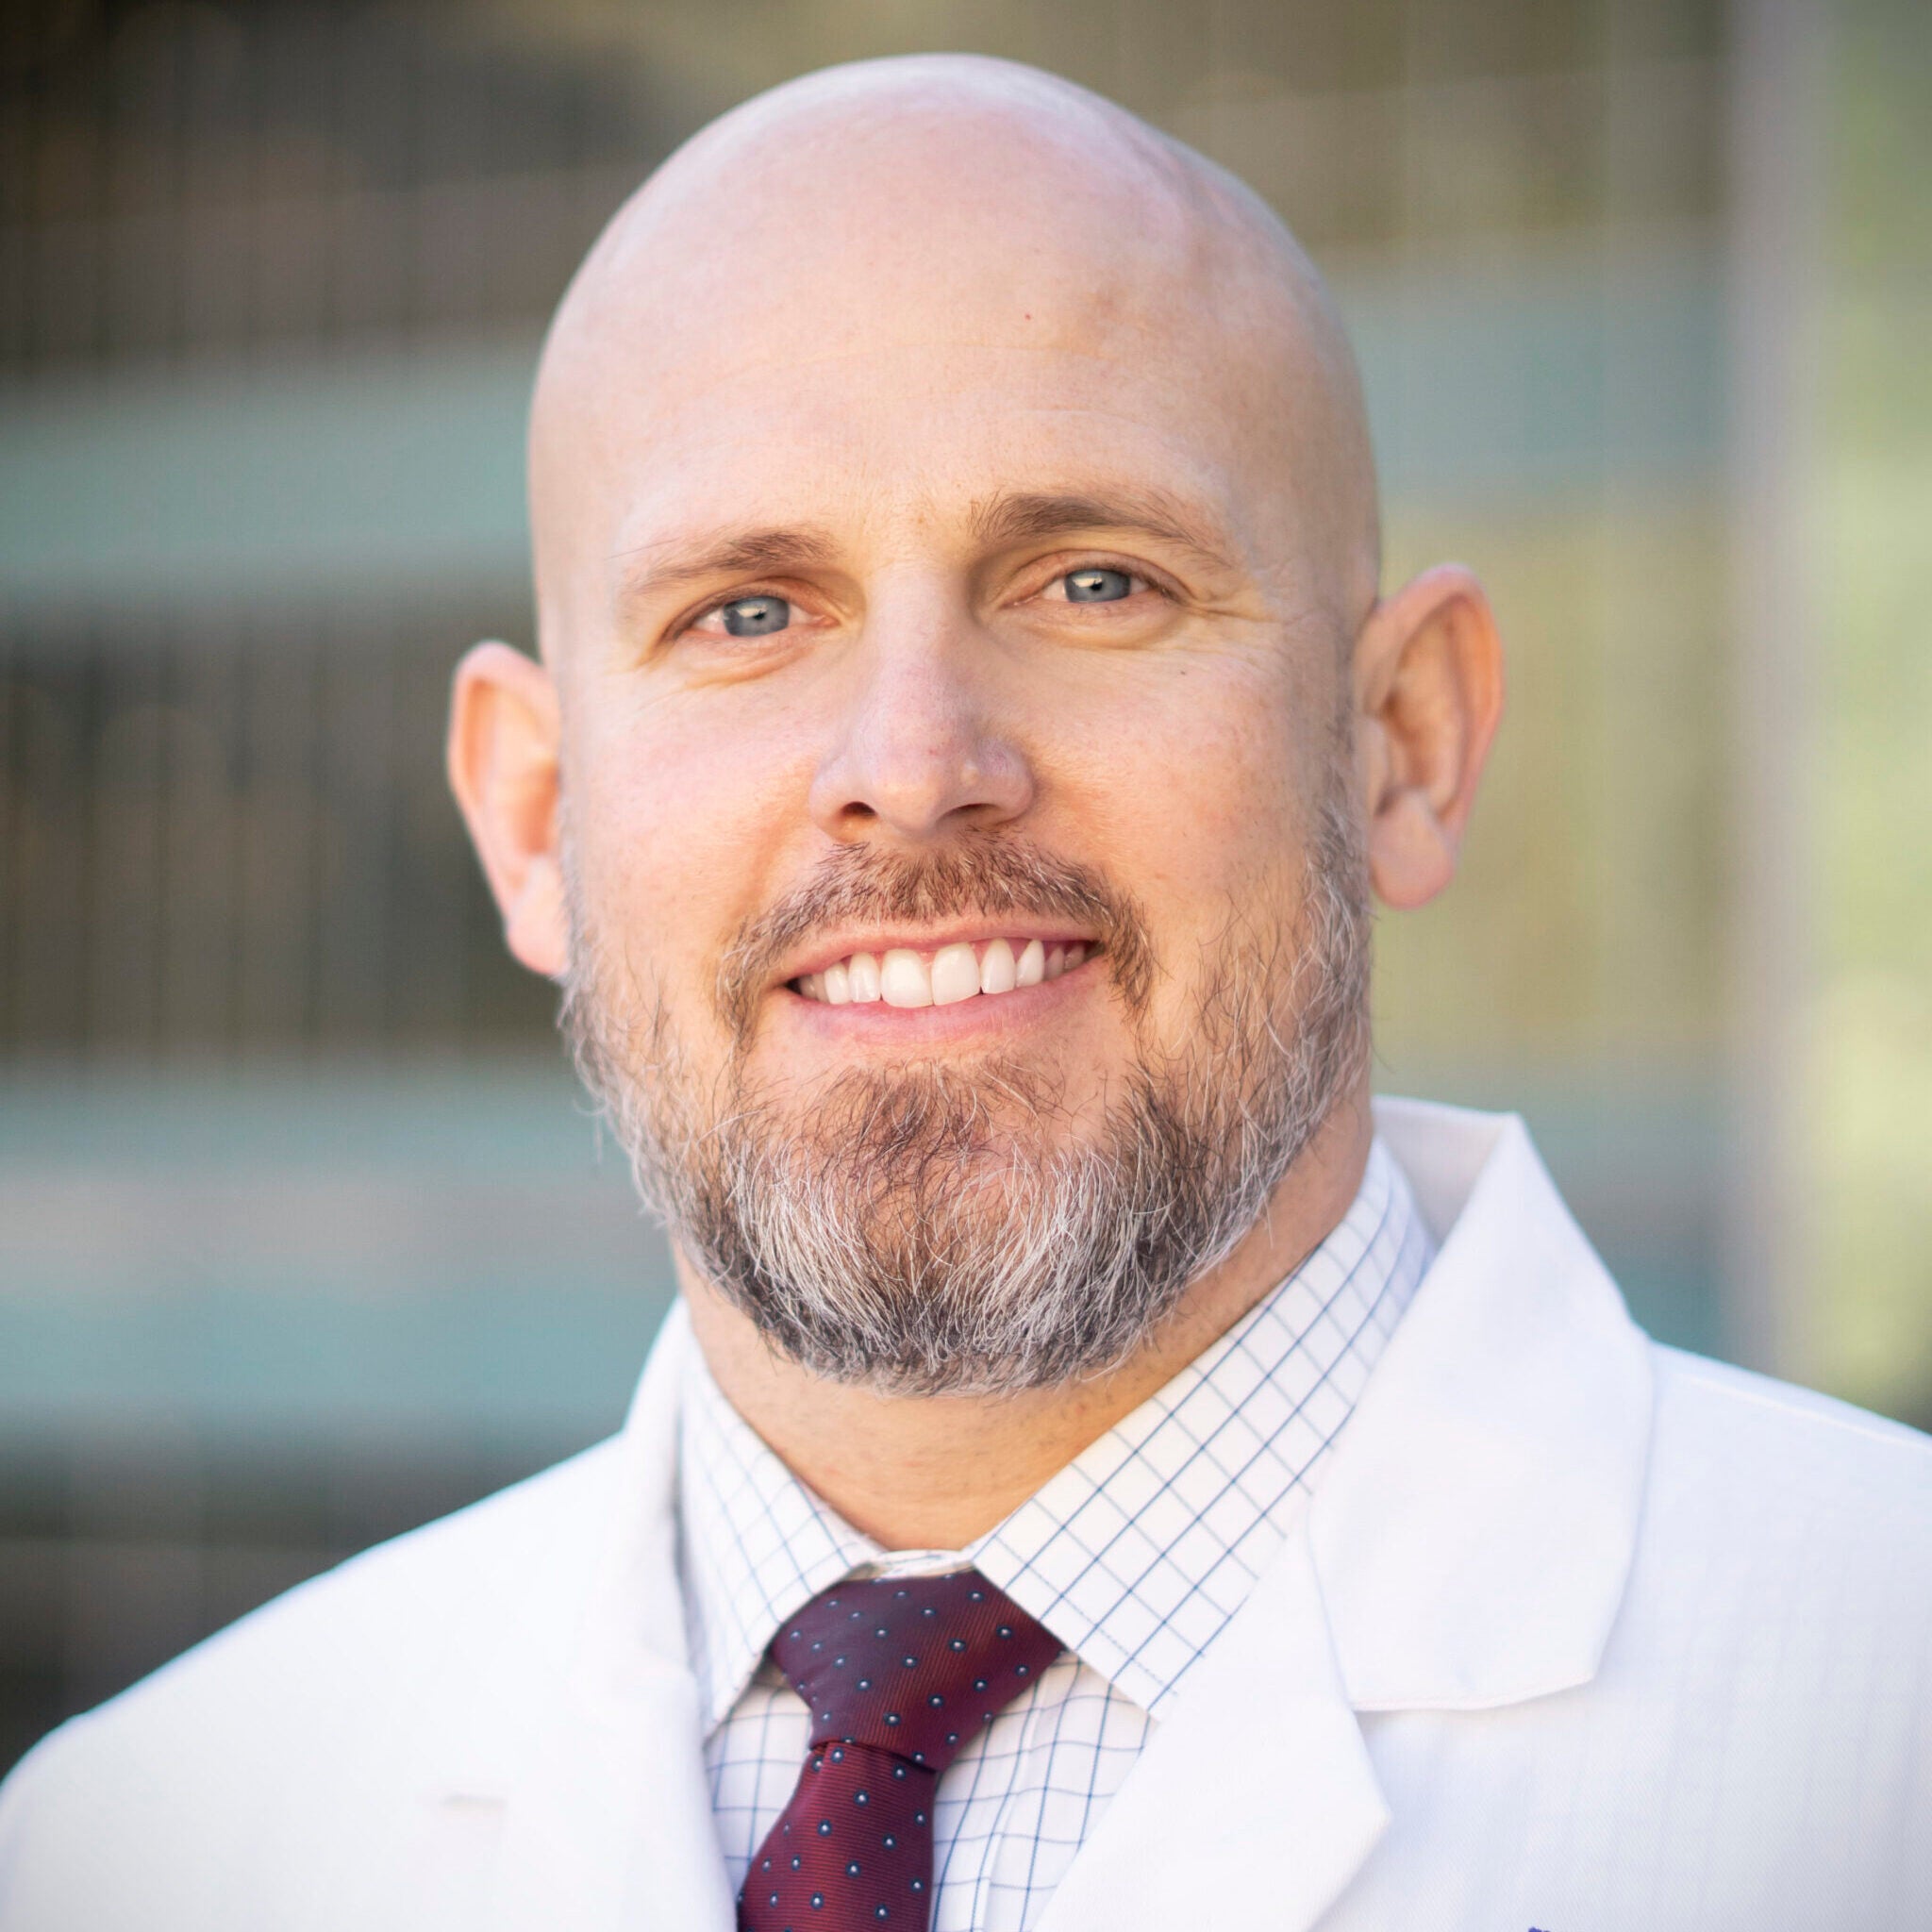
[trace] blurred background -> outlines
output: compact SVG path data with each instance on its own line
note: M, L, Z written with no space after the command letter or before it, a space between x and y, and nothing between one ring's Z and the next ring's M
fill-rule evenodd
M685 134L754 90L829 60L964 47L1033 60L1103 90L1242 173L1291 220L1332 278L1363 358L1389 506L1391 576L1454 554L1489 580L1512 650L1512 704L1459 885L1437 908L1380 927L1380 1085L1524 1110L1584 1223L1657 1335L1786 1374L1925 1425L1932 1415L1932 658L1917 575L1932 558L1932 8L1907 0L300 0L266 5L8 0L0 22L0 1769L46 1727L313 1570L595 1440L615 1425L668 1291L665 1257L561 1066L549 991L509 964L440 773L448 673L477 636L530 641L520 440L540 329L581 251L625 192Z

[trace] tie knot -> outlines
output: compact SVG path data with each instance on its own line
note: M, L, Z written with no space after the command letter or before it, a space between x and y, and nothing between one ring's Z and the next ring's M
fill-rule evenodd
M788 1621L771 1645L771 1656L810 1709L812 1744L866 1743L939 1774L974 1733L1032 1683L1059 1653L1058 1640L976 1572L968 1570L942 1575L846 1582L822 1593Z

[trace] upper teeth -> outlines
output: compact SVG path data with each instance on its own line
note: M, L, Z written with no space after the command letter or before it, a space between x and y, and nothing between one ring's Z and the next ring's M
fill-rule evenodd
M891 1006L908 1008L950 1005L982 994L996 994L1051 980L1084 962L1089 949L1085 943L998 939L981 944L953 943L928 953L897 947L877 955L863 950L794 982L806 998L832 1005L882 1001Z

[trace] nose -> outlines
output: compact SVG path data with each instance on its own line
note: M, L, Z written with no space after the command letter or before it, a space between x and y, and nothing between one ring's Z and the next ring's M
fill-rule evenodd
M842 843L881 837L920 845L969 829L989 829L1022 816L1034 801L1035 780L1028 759L1010 731L994 720L997 674L993 647L967 622L940 609L874 608L861 644L861 678L811 783L810 811L819 828Z

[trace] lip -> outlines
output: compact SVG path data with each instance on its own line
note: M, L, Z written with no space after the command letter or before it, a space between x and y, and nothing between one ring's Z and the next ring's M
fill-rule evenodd
M927 955L952 943L967 943L979 946L1000 938L1014 942L1016 953L1026 941L1038 938L1043 945L1083 943L1090 947L1090 960L1102 944L1091 928L1015 915L1012 924L1001 924L983 918L961 920L913 931L903 927L887 931L838 931L788 957L772 983L775 990L863 951L881 958L886 952L899 947ZM993 996L1004 999L1015 996L1010 993Z
M1050 1020L1064 1001L1077 997L1108 969L1105 954L1091 954L1081 965L1050 981L992 995L981 995L944 1006L896 1008L880 1001L831 1006L780 986L784 1017L814 1036L845 1046L876 1044L890 1046L940 1045L1019 1031Z

